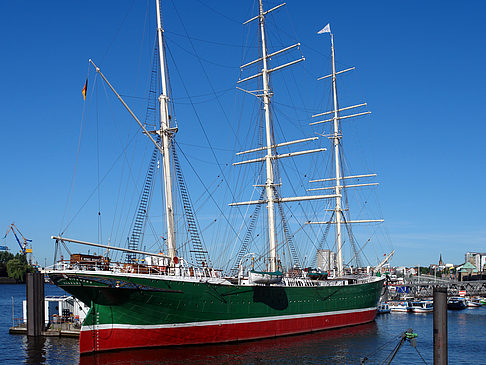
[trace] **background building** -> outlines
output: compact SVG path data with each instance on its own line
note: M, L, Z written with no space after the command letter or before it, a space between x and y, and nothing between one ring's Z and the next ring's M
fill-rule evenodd
M467 252L465 256L465 262L469 262L475 266L479 271L484 271L486 268L486 253L468 252Z
M317 267L324 271L329 271L337 268L336 259L336 254L332 251L328 249L322 249L317 251Z

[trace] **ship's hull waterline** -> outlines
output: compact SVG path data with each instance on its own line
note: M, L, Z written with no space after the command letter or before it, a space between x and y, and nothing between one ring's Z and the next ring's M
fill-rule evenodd
M367 282L344 285L303 286L257 285L232 285L220 279L214 278L200 281L191 279L177 280L168 276L160 278L145 275L122 275L110 272L92 272L67 270L63 272L57 271L48 274L54 283L90 306L90 310L82 326L80 338L80 353L132 348L221 343L257 339L302 333L361 324L373 321L384 280L376 278Z

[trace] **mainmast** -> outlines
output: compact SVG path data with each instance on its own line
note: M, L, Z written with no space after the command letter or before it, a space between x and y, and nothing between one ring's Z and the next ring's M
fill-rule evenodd
M336 195L314 195L291 197L280 197L275 194L276 185L274 181L274 164L278 159L325 151L326 149L322 148L279 154L277 152L277 148L310 141L318 139L318 137L314 137L280 143L276 143L273 139L273 132L270 111L270 99L272 95L269 85L271 73L302 61L306 59L303 57L295 60L269 69L268 60L273 57L300 46L300 42L271 53L267 52L265 33L265 15L285 5L285 3L276 6L264 12L262 0L259 0L259 14L248 20L244 24L250 23L254 20L259 20L261 41L261 57L245 64L241 66L242 70L248 66L258 64L262 61L262 67L261 71L253 75L239 80L238 83L242 83L262 76L262 90L251 91L240 89L250 94L261 98L263 103L265 116L265 130L266 138L265 145L259 148L255 148L237 153L237 155L266 151L265 156L251 159L234 163L233 165L240 165L250 163L264 162L266 169L266 180L263 186L265 190L265 199L261 200L233 203L229 205L233 206L263 204L267 204L268 222L268 238L269 242L268 259L268 271L277 271L277 253L275 221L275 203L281 203L332 198Z
M171 170L170 146L172 137L176 132L178 128L171 128L170 124L168 102L169 100L167 92L166 72L165 67L165 53L162 23L160 11L160 0L156 0L156 4L158 44L160 63L160 70L162 85L162 93L159 97L161 122L160 129L157 133L161 136L162 142L162 149L164 180L165 204L166 212L167 240L168 256L172 258L176 257L175 227L174 220L173 197Z
M274 214L274 176L272 162L273 153L272 148L272 132L270 122L270 101L269 78L267 63L267 55L264 24L264 14L262 0L259 0L259 18L261 38L262 53L263 67L262 71L263 89L263 100L265 116L266 150L267 153L265 157L266 173L266 179L265 186L267 202L268 229L269 247L269 271L276 271L277 254L276 253L275 219Z

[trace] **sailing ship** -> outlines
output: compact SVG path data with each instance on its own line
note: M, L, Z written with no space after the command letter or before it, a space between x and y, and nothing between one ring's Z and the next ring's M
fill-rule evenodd
M69 261L60 261L45 272L54 283L89 306L89 311L82 325L79 344L81 353L131 348L205 344L250 340L310 332L371 322L375 318L384 278L368 275L352 275L346 272L342 256L341 226L354 222L344 220L342 199L345 180L369 175L344 176L339 162L341 133L340 128L341 112L354 107L338 109L335 77L342 72L335 69L333 37L331 33L333 110L317 116L332 114L332 119L321 121L333 123L333 132L329 137L334 147L335 177L321 180L333 182L333 194L292 197L281 197L274 177L275 164L281 158L324 151L320 149L278 155L277 148L305 141L277 142L273 139L270 109L271 92L269 85L270 73L304 60L300 59L272 69L268 66L270 58L296 46L269 53L266 44L265 17L284 4L264 11L263 2L259 0L259 13L245 23L258 22L261 47L260 57L246 65L259 63L262 67L258 74L239 80L239 84L259 77L263 89L257 93L264 108L265 140L264 146L241 152L239 155L261 152L263 157L239 162L234 164L261 163L265 168L265 182L262 186L262 197L258 200L229 204L235 206L266 205L268 229L268 256L263 270L247 264L253 255L248 252L240 251L236 273L226 275L212 266L201 246L194 248L196 262L178 256L174 218L173 195L174 138L177 128L171 125L163 29L160 10L160 0L156 0L158 44L158 51L162 90L159 100L160 128L151 132L142 124L95 64L91 62L99 73L150 139L163 162L167 253L153 253L140 250L138 246L130 244L125 248L68 238L62 235L53 236L57 246L74 243L125 253L129 260L124 263L118 263L103 255L72 255ZM276 238L275 216L276 206L287 202L332 199L335 204L330 224L336 226L337 258L337 269L334 275L318 270L306 270L298 265L283 267Z

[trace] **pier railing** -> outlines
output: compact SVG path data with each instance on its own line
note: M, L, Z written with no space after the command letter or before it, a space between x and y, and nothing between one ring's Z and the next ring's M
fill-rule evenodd
M486 280L478 281L457 281L440 279L442 280L411 280L407 279L407 281L402 285L392 287L388 287L389 293L389 297L392 299L401 299L407 296L412 296L418 298L432 297L434 287L443 287L447 288L448 296L458 296L462 295L473 296L486 296Z

